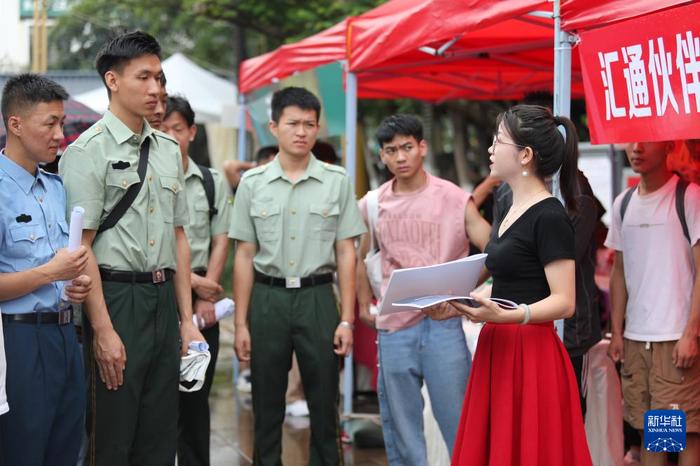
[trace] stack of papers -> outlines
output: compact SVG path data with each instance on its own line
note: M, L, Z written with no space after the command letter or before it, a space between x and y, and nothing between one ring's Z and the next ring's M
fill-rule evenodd
M411 310L410 308L421 309L421 307L412 306L408 307L404 304L396 304L413 300L439 296L445 298L432 303L467 297L476 286L484 266L487 254L477 254L457 260L429 266L394 270L390 277L387 289L379 308L379 313L384 315ZM428 304L425 307L433 304Z
M420 310L446 301L457 301L463 304L473 307L478 307L482 305L472 298L468 296L438 295L432 295L423 297L409 298L394 302L393 307L400 307L411 308ZM517 303L506 299L498 298L489 298L489 300L498 304L501 308L513 310L518 308Z

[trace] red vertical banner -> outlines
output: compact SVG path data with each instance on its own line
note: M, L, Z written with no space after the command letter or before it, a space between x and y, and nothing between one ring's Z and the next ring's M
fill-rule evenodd
M596 144L700 138L700 4L696 3L637 18L602 28L581 33L579 46L591 139Z

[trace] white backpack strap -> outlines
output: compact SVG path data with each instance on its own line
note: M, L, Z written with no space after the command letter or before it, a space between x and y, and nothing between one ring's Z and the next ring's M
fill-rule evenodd
M373 252L376 250L376 246L375 229L378 218L378 190L372 190L367 193L367 199L366 197L367 205L368 221L369 225L370 245L369 252Z

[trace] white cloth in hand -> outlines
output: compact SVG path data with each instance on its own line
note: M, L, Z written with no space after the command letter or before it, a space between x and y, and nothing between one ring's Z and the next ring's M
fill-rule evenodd
M186 355L181 358L179 391L184 392L192 392L200 390L203 385L207 369L211 358L211 354L208 350L202 351L198 351L190 347ZM192 386L191 382L196 382Z

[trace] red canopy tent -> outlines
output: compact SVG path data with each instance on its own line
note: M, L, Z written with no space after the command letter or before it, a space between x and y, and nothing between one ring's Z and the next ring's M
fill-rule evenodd
M551 1L526 0L392 0L357 17L347 19L326 30L293 44L285 45L272 52L244 61L240 66L239 89L244 94L298 72L305 71L331 62L349 59L349 69L358 76L358 98L392 98L403 97L434 101L458 98L481 99L516 98L533 89L551 87L553 82L553 67L554 21ZM563 29L570 32L597 27L690 2L689 0L658 0L639 2L624 0L561 0L561 24ZM575 55L572 70L572 95L580 96L584 93L579 79L580 70Z
M349 70L358 75L358 98L381 98L404 97L435 101L459 98L474 99L497 99L518 98L532 89L551 89L553 81L553 24L551 5L540 0L514 0L507 2L495 0L394 0L348 21L348 46ZM541 12L534 16L531 12Z
M239 93L244 94L272 83L279 79L329 63L342 60L346 57L346 37L347 19L330 28L293 44L284 45L273 51L241 62L239 73Z

